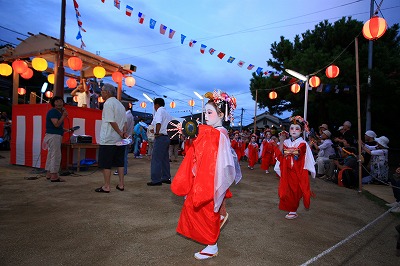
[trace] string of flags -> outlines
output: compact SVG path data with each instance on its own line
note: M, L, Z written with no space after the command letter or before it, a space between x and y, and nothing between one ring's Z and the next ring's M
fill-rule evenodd
M81 39L81 49L84 49L86 46L83 40L83 38L81 32L86 32L86 31L82 26L82 22L80 18L81 16L79 10L78 11L79 5L76 0L73 0L76 16L78 27L79 28L78 33L76 37L77 40Z
M230 56L226 56L226 53L222 52L218 52L217 57L221 60L225 58L227 63L239 62L236 65L241 68L247 65L246 70L252 70L256 66L252 64L246 64L246 62L242 60L236 60L236 57ZM165 35L168 31L168 37L172 40L176 32L174 29L168 28L165 24L160 24L159 29L160 34ZM207 49L207 45L203 44L200 44L200 53L205 54L207 50L210 55L214 55L217 50L211 47ZM275 71L263 71L263 67L258 67L254 70L258 75L262 74L266 75ZM138 12L138 24L144 24L146 17L142 12ZM127 4L125 10L126 16L131 17L133 13L133 7ZM149 23L149 29L156 29L157 22L154 18L150 18ZM121 0L114 0L114 7L121 10ZM187 45L194 48L197 41L191 38ZM181 33L180 38L180 43L184 45L187 36ZM101 0L102 3L105 3L105 0Z

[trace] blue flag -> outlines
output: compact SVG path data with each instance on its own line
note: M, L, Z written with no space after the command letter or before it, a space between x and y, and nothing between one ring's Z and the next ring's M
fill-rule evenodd
M150 19L150 28L153 29L154 29L155 25L156 25L156 21L154 19Z
M260 75L261 71L262 73L263 68L259 67L258 67L256 71L257 75Z
M181 34L181 43L182 45L186 37L185 35Z
M77 40L82 38L81 32L79 30L78 33L76 37Z

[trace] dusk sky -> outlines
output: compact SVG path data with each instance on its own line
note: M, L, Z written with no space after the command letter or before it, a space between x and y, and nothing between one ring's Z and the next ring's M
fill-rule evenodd
M120 1L120 10L114 6L114 0L77 0L81 17L82 27L86 32L81 31L82 39L86 45L85 50L94 53L120 64L131 64L137 66L137 71L134 75L137 86L130 88L124 85L125 92L139 100L132 109L139 111L145 111L138 106L141 101L146 101L143 92L153 98L166 96L166 105L169 112L176 117L189 115L192 108L187 104L190 99L195 99L194 113L201 111L201 102L192 91L204 94L217 88L236 97L238 105L235 115L235 125L239 124L243 107L243 125L251 124L255 111L255 104L250 93L249 86L252 73L260 66L265 71L276 71L267 65L266 61L271 58L270 50L272 42L279 42L280 35L293 42L294 37L314 28L320 21L327 20L332 23L344 16L349 16L363 22L369 20L370 0L337 0L333 1L317 0L284 0L278 1L256 0L241 1L237 0L187 0L132 0ZM10 43L16 45L21 42L16 38L25 39L28 31L34 34L42 33L59 38L61 9L60 0L18 0L12 1L0 0L1 19L0 26L0 44ZM66 35L66 42L79 47L82 42L76 38L79 30L73 0L67 0ZM387 20L389 27L396 23L400 23L400 0L383 0L379 15ZM139 11L144 15L144 23L139 25L138 18ZM131 17L126 15L127 4L133 8ZM167 26L165 35L160 34L160 24ZM156 20L155 29L149 27L150 19ZM174 36L171 40L168 35L170 29L176 30ZM169 103L173 100L177 103L175 109L169 108ZM200 53L201 44L207 45L204 54ZM188 47L191 39L198 41L192 47ZM222 60L216 56L221 52L226 54ZM110 77L104 78L105 82L114 83ZM208 52L211 47L217 51L212 55ZM236 59L231 63L226 62L230 56ZM181 45L181 34L185 35L186 39ZM251 71L246 68L249 64L255 65ZM148 101L147 112L151 112L151 105ZM243 67L238 66L239 61L245 61ZM267 111L258 109L257 115ZM286 112L281 118L291 115ZM297 97L305 97L300 92Z

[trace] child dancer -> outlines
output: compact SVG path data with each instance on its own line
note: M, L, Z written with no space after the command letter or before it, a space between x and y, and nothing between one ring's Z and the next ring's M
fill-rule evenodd
M274 149L273 140L271 139L272 135L270 131L271 130L267 130L265 134L265 137L262 143L261 148L260 157L261 155L261 169L265 170L266 173L269 174L269 168L270 166L275 164L274 153Z
M310 201L311 193L309 179L309 171L314 179L315 177L315 162L310 148L307 143L302 137L302 133L307 127L307 122L300 116L290 117L291 123L289 132L291 137L287 140L285 134L280 134L280 144L274 146L276 155L278 160L274 169L280 177L280 181L278 190L278 194L280 199L279 205L279 209L290 212L284 217L287 219L294 219L298 217L297 212L299 205L300 199L303 198L303 204L307 210L310 206Z
M250 142L247 147L245 152L247 157L248 157L248 168L252 170L254 169L254 166L257 162L259 158L259 154L258 156L259 151L259 147L257 143L257 136L254 134L252 134L251 137Z
M225 222L228 215L225 208L225 198L233 196L229 190L230 185L234 182L238 183L241 178L240 167L235 153L230 145L230 141L227 130L223 126L223 119L227 122L228 117L232 118L233 110L237 104L225 93L214 91L214 93L208 93L204 96L210 99L205 106L205 120L208 125L199 125L199 133L192 146L188 151L172 182L171 187L172 192L179 196L185 196L185 200L178 223L177 232L182 235L203 244L208 245L202 250L194 254L195 258L201 260L211 258L217 256L218 252L217 241L219 237L221 227Z
M239 131L235 131L234 133L234 137L231 142L231 145L235 152L236 152L238 159L239 163L243 155L242 155L244 143L243 142L239 136Z

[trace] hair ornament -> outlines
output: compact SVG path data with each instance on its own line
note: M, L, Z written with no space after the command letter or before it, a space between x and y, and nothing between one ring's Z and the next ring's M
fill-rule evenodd
M236 108L237 104L236 102L236 98L230 96L225 92L220 91L222 90L215 90L212 92L207 92L204 96L210 100L214 102L219 110L220 111L224 110L225 116L225 121L231 120L231 123L234 119L233 113ZM225 111L224 108L224 104L225 106ZM229 108L229 113L228 111Z

